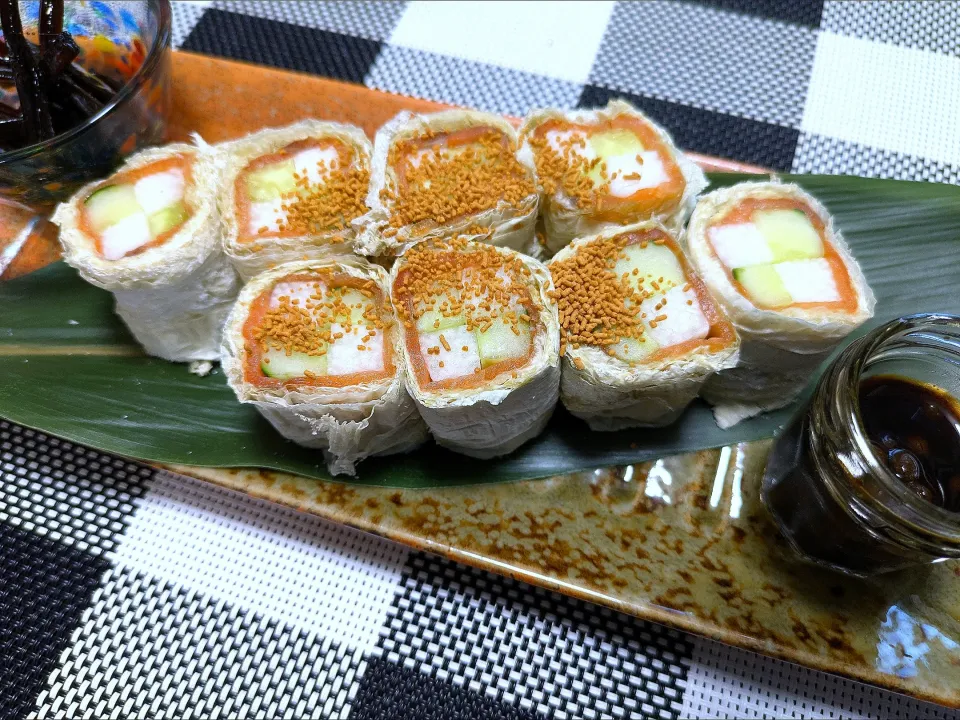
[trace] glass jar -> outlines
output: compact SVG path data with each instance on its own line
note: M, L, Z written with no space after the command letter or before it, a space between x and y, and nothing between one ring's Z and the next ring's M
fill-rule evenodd
M763 480L762 498L784 536L800 555L816 564L861 577L960 556L960 513L952 512L922 498L895 476L875 453L860 416L859 391L861 382L873 376L894 376L940 389L953 398L960 398L960 316L925 314L904 317L879 327L848 346L825 371L806 406L801 409L774 443Z
M171 12L169 0L140 0L135 1L65 2L64 25L81 49L78 64L125 83L119 92L97 112L81 124L48 140L18 149L0 153L0 196L28 205L42 212L49 210L85 183L109 174L124 157L141 148L164 142L170 99L169 80L170 72ZM28 35L37 31L39 3L22 3L23 29Z

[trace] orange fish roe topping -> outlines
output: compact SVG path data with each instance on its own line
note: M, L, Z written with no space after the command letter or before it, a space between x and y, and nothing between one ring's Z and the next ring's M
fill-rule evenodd
M527 170L516 160L514 143L498 129L481 127L450 133L430 133L411 140L398 141L390 150L388 163L397 173L397 187L381 190L381 200L390 207L390 225L393 230L426 221L440 225L494 208L502 201L514 207L537 192ZM410 159L414 157L419 158L416 167Z
M321 160L317 166L325 181L318 185L309 185L307 175L294 174L298 189L282 196L282 206L286 214L286 220L278 223L279 232L299 234L342 231L348 228L349 222L367 211L365 202L370 178L369 168L353 165L341 170L335 166L328 171L325 161Z
M611 178L608 174L606 164L598 157L591 160L576 150L586 146L586 135L576 134L564 138L559 141L560 151L551 146L545 135L535 134L529 138L529 143L534 151L534 157L537 173L545 192L549 197L560 189L583 209L595 206L598 198L609 194ZM595 182L589 175L598 165L599 182Z
M686 181L667 141L661 137L656 127L640 117L620 115L610 118L578 122L557 118L545 120L533 128L524 131L525 141L533 152L534 165L548 205L559 195L573 203L579 210L599 219L621 222L637 217L671 213L680 205L686 186ZM612 187L613 180L642 180L642 170L611 171L597 150L588 146L595 134L604 134L611 131L631 133L647 151L656 153L666 178L654 186L638 188L627 197L614 194ZM641 167L647 155L638 153L634 158Z
M267 310L253 335L263 352L272 348L285 351L288 356L295 352L318 356L326 354L328 345L334 340L343 337L344 332L332 332L332 323L339 323L347 334L352 331L352 310L360 307L360 303L352 304L345 301L344 296L350 287L326 287L314 278L314 292L303 302L285 295L278 298L278 306ZM367 305L362 317L365 327L382 329L388 324L374 305ZM377 286L371 281L362 281L358 289L372 291Z
M394 287L401 301L396 304L397 315L407 328L415 328L417 322L425 313L435 310L445 317L464 316L467 330L479 329L485 332L498 318L518 332L517 325L522 321L529 322L530 316L517 306L530 299L525 281L531 277L531 271L518 256L504 256L491 246L457 237L451 240L441 240L417 244L404 255L404 266ZM442 335L440 341L446 350L451 349Z
M644 327L639 304L655 293L654 288L646 289L642 277L635 286L632 276L626 273L618 277L613 270L618 260L626 257L624 250L631 241L631 236L625 235L584 244L573 255L549 265L555 288L551 297L557 301L561 328L561 355L565 354L568 344L577 349L580 345L597 346L608 350L623 339L632 338L643 341Z

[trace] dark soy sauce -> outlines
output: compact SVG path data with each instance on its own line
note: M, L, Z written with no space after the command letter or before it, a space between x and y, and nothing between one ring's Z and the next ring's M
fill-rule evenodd
M875 376L862 381L859 390L859 401L861 418L876 455L904 485L926 500L951 512L960 512L960 410L957 401L939 389L897 376Z

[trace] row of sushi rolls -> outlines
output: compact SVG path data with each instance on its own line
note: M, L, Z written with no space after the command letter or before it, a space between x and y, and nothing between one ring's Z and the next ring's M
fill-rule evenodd
M660 127L624 101L614 101L601 110L533 111L516 126L500 116L464 110L398 115L378 130L372 143L358 127L310 119L217 145L177 144L140 151L108 178L85 186L54 213L66 259L87 281L114 293L116 311L148 354L179 362L218 361L239 402L253 404L282 436L322 452L332 474L353 474L364 457L409 451L428 439L471 457L489 458L509 453L542 432L558 402L596 431L669 425L698 394L712 404L721 427L791 401L834 345L873 314L874 296L825 207L798 187L777 181L741 183L705 194L707 178Z

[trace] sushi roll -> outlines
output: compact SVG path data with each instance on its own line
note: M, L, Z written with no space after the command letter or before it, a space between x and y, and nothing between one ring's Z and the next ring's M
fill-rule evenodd
M391 308L387 271L359 258L343 258L287 263L254 278L243 288L227 321L221 358L227 381L241 402L250 403L285 437L301 445L323 450L331 473L354 475L356 463L368 456L406 452L427 439L427 430L406 390L397 325Z
M765 182L749 182L721 189L702 197L690 221L687 238L691 260L739 332L743 341L739 366L715 375L704 388L704 397L714 405L718 422L724 428L758 412L786 405L796 397L812 373L842 338L873 315L875 300L863 274L824 207L795 185Z
M500 116L472 111L451 110L420 116L404 111L383 126L375 135L371 182L367 202L371 212L355 224L361 229L356 250L366 255L397 255L410 245L425 239L463 234L476 234L492 244L522 250L529 248L533 240L538 203L532 172L517 161L517 137L514 128Z
M700 168L675 147L671 138L664 130L626 102L615 100L602 109L569 111L537 110L526 117L520 131L521 143L520 160L535 171L542 194L542 216L547 254L555 254L575 238L598 233L603 229L656 218L672 229L679 229L692 211L697 197L708 183Z
M216 182L215 153L207 146L176 144L145 150L133 156L109 178L83 186L70 200L59 205L52 219L58 225L65 259L86 280L113 293L116 311L148 354L174 361L214 360L218 358L222 326L239 289L239 279L221 249L215 195Z
M365 198L368 190L372 146L361 129L348 125L314 120L305 120L283 128L264 130L222 146L225 159L219 198L225 250L244 280L284 262L325 257L351 252L355 232L350 222L366 212Z
M409 389L438 444L479 459L507 454L543 430L558 399L559 367L559 330L549 273L541 263L518 252L459 237L417 243L398 259L391 274L393 300L400 323L402 355Z
M657 221L646 221L575 240L552 259L548 266L553 278L560 319L562 368L561 401L572 414L586 421L592 430L609 431L632 427L667 425L676 420L713 373L736 365L740 341L731 323L719 309L685 257L675 237Z

